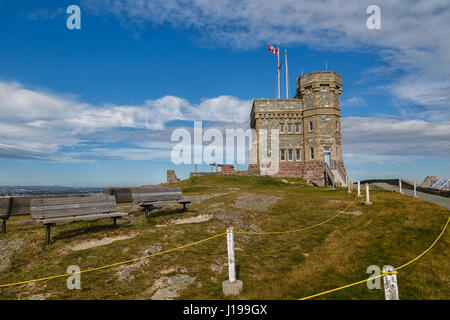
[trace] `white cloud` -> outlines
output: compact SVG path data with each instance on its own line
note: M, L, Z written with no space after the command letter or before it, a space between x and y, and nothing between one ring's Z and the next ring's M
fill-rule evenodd
M17 83L8 83L0 82L0 159L45 159L59 161L86 161L98 159L121 159L136 160L169 158L170 151L173 145L170 141L171 128L166 126L170 121L177 120L191 121L196 120L208 120L213 123L209 125L223 130L227 128L248 128L251 101L243 100L230 96L222 96L204 99L197 105L175 96L167 96L154 100L147 100L141 105L129 105L119 106L111 104L99 106L62 96L29 89ZM397 120L393 119L352 117L342 119L344 154L366 154L386 157L399 156L450 156L450 121L432 122L421 120ZM361 102L358 97L354 97L354 102ZM134 130L124 130L130 128Z
M422 120L398 120L378 118L371 118L352 117L343 119L342 129L344 154L365 154L389 156L400 156L404 157L413 156L450 156L450 122L438 123L429 122Z
M94 105L59 95L28 89L18 83L12 83L0 82L0 151L0 157L10 157L12 150L22 150L23 154L27 153L32 157L41 159L48 155L52 157L63 147L80 146L87 140L91 140L92 136L99 134L98 138L107 141L111 140L107 132L101 138L101 132L112 131L120 141L124 141L123 136L131 136L127 133L114 131L118 128L129 128L147 130L163 130L168 122L176 120L202 120L232 122L244 122L248 121L251 106L251 102L228 96L221 96L209 99L203 99L199 105L190 104L186 99L173 96L167 96L154 100L147 100L141 105ZM141 138L136 140L131 140L130 144L142 142ZM104 152L105 155L111 155L111 152ZM134 154L139 154L135 149Z
M400 99L426 106L424 117L431 109L449 108L450 46L448 31L450 27L450 8L448 0L415 0L395 1L381 0L376 3L381 9L381 30L370 30L366 27L367 7L374 4L372 0L348 0L344 1L328 0L133 0L85 0L82 5L99 14L112 14L119 18L122 23L143 28L159 25L169 25L174 28L194 30L199 36L199 42L206 46L223 46L239 49L252 49L278 41L285 46L290 45L303 44L316 49L330 49L340 51L362 51L378 55L387 65L373 67L368 73L363 71L362 75L398 72L403 75L385 77L390 83L391 92Z
M368 105L367 101L363 98L359 96L355 96L342 100L341 103L341 108L352 107L361 107L366 106Z

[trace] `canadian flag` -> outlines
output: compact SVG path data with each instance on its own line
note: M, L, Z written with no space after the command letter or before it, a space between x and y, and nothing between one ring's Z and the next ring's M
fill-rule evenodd
M270 45L268 47L269 52L270 51L276 55L277 55L279 54L279 50Z

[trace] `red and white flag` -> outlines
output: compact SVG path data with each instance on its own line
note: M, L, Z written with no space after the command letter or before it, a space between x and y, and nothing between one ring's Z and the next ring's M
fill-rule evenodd
M269 52L270 51L276 55L277 55L279 54L279 50L270 45L268 47Z

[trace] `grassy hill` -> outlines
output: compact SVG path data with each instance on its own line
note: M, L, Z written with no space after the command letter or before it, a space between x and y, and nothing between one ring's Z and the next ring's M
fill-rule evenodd
M182 212L179 205L154 211L151 218L146 219L136 206L128 204L120 205L120 209L130 211L130 217L121 220L118 230L113 230L109 219L94 221L57 224L52 233L54 244L43 247L45 231L43 226L34 224L26 218L11 218L8 222L8 233L0 236L0 285L65 273L68 265L77 265L83 270L115 263L167 250L222 233L231 225L238 231L262 232L291 230L316 224L335 215L355 199L356 194L347 194L346 190L307 186L303 179L288 179L289 184L275 178L228 176L194 177L178 183L186 197L193 200L187 212ZM387 191L372 191L373 206L365 206L361 198L335 219L316 228L295 233L275 235L259 235L235 234L238 277L244 282L244 292L238 299L296 299L367 278L366 269L371 265L383 266L387 264L398 266L412 259L424 251L440 233L447 220L450 210L427 202ZM67 290L65 277L10 287L0 288L0 299L136 299L165 298L192 299L223 299L221 282L227 278L226 237L222 236L203 243L143 260L81 274L81 290ZM428 254L400 271L398 277L400 299L448 299L450 295L449 239L448 230ZM368 290L365 284L353 287L319 297L319 299L384 299L383 290Z

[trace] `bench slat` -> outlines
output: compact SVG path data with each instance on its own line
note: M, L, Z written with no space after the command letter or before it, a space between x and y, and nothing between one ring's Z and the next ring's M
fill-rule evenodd
M80 203L70 204L50 205L46 205L34 207L30 207L33 212L41 212L59 210L71 209L88 208L92 207L101 208L103 207L108 208L112 206L114 208L115 206L113 202L109 201L107 202L98 202Z
M181 188L177 187L131 187L131 191L134 193L146 193L165 192L181 192Z
M96 207L82 208L65 209L55 210L49 210L42 212L36 212L32 211L31 214L32 218L37 219L41 219L47 217L56 217L73 216L77 215L81 216L86 215L97 213L112 212L117 210L116 206L111 205L109 206Z
M133 201L136 202L147 202L153 201L174 200L182 200L183 198L182 193L180 192L158 192L156 193L139 193L137 194L133 193Z
M92 214L109 212L113 212L117 210L114 196L105 195L91 195L75 197L44 198L35 199L31 199L31 214L32 218L37 219L54 218L68 216L84 216Z
M109 213L90 215L81 216L69 217L65 217L49 219L41 219L37 221L40 223L45 224L63 222L79 221L84 220L99 219L106 218L121 217L126 216L129 214L127 213L120 212L116 212L114 213Z
M101 194L96 195L83 195L67 197L49 197L31 198L31 207L35 207L49 205L75 204L80 203L87 203L106 202L110 202L115 201L114 196L107 195Z
M11 216L19 216L26 215L30 214L30 197L14 197L11 210ZM9 197L1 197L0 200L0 216L8 215L7 214L9 201Z

